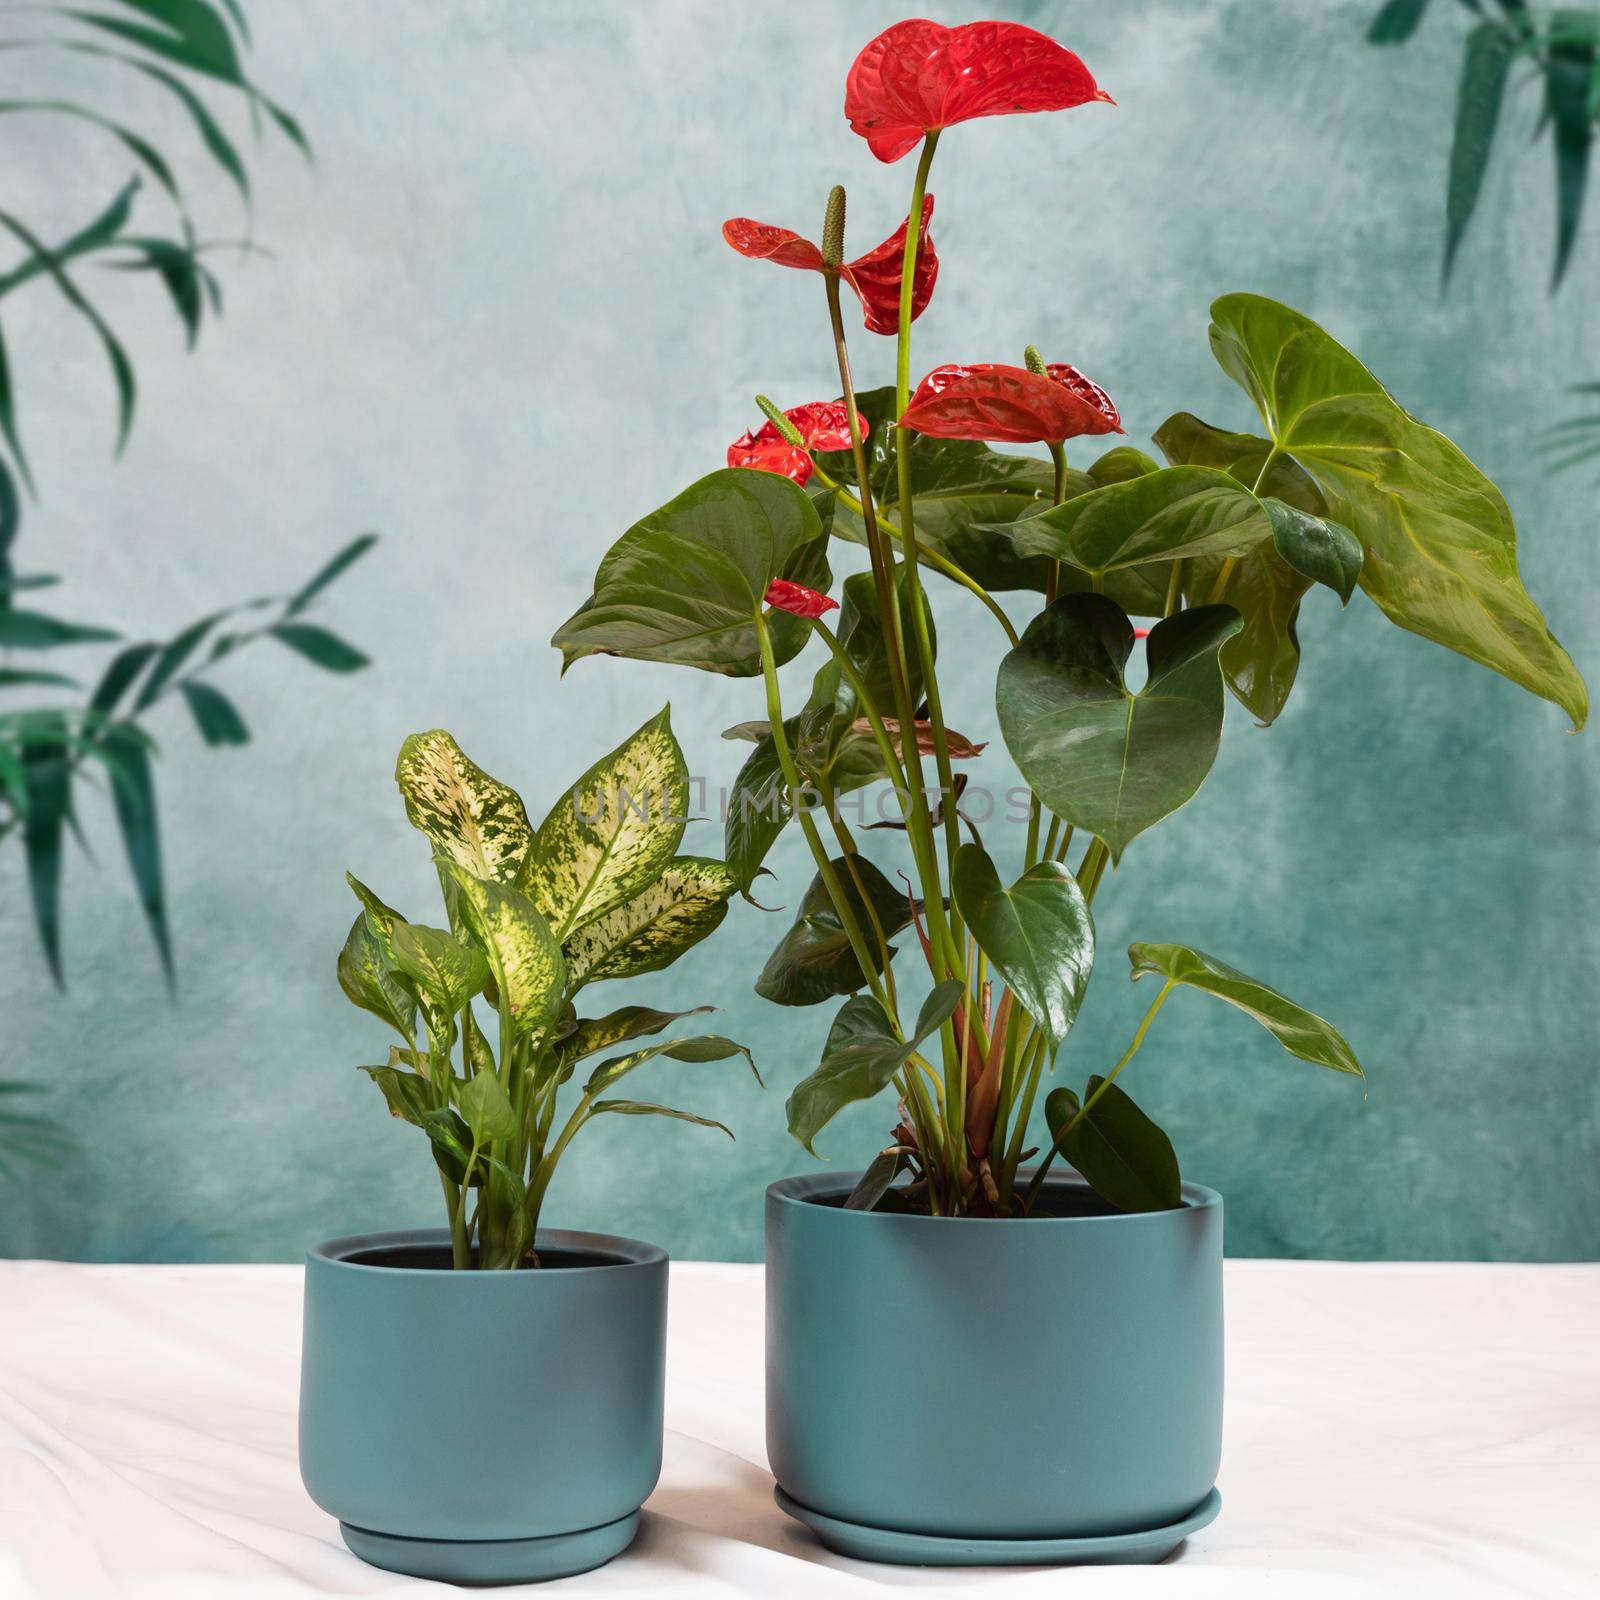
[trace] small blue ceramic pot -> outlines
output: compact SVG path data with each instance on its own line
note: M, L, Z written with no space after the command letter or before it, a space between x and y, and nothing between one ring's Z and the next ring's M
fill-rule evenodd
M561 1576L598 1566L627 1547L637 1529L639 1508L658 1480L662 1454L667 1255L657 1247L610 1235L541 1230L535 1243L543 1264L535 1271L450 1271L449 1236L442 1228L349 1237L322 1243L306 1256L299 1461L312 1500L338 1519L346 1542L364 1560L390 1570L457 1583L515 1582Z
M770 1185L766 1198L767 1440L781 1501L827 1537L831 1519L855 1529L854 1554L868 1548L865 1531L929 1536L914 1559L938 1561L939 1541L985 1541L986 1559L1006 1559L1000 1541L1027 1541L1036 1561L1040 1541L1068 1541L1058 1559L1094 1558L1088 1541L1120 1550L1116 1536L1182 1530L1145 1560L1158 1558L1215 1513L1213 1487L1220 1456L1223 1387L1222 1200L1214 1191L1186 1183L1180 1208L1149 1214L1106 1214L1076 1176L1046 1182L1052 1209L1072 1214L1016 1219L954 1219L841 1209L859 1174L795 1177Z

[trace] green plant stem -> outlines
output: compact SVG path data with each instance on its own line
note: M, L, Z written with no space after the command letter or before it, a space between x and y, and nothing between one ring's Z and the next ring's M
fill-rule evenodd
M1087 902L1091 905L1109 859L1109 851L1102 841L1097 837L1092 839L1079 866L1076 875Z
M824 273L833 340L843 395L859 496L856 504L861 513L885 641L896 713L902 732L901 765L905 775L910 807L906 820L908 837L920 836L923 848L913 847L926 904L936 981L956 968L955 945L945 917L943 889L938 877L933 828L915 737L915 707L912 702L892 553L884 542L877 516L855 402L855 395L841 308L837 273ZM921 596L912 574L909 583L914 618L925 625Z
M530 1178L524 1203L532 1231L530 1241L536 1234L537 1223L543 1200L561 1158L573 1138L588 1119L590 1106L594 1097L592 1093L586 1091L568 1118L554 1146L542 1157Z
M757 632L765 682L770 731L781 770L790 795L792 808L810 847L818 869L867 984L888 1013L887 996L876 973L861 927L811 814L801 803L803 784L789 746L784 724L775 660L762 610L759 604L752 615Z
M492 1167L484 1174L479 1209L481 1217L480 1248L484 1255L497 1254L504 1241L507 1208L499 1191L504 1181ZM512 1062L514 1051L514 1032L509 1008L503 995L497 1015L499 1048L496 1066L497 1076L510 1101L514 1097ZM489 1153L502 1160L505 1154L503 1146L492 1140Z
M464 1201L462 1191L452 1184L444 1172L440 1171L439 1176L446 1203L451 1236L452 1264L454 1270L464 1270L471 1265L470 1253L463 1221Z
M1170 617L1175 614L1181 601L1183 572L1185 563L1180 559L1172 562L1163 609L1163 618Z
M812 626L828 646L870 726L881 757L898 792L905 779L899 756L866 683L834 632L821 619L812 619ZM886 938L854 863L855 843L842 819L838 817L830 801L829 814L863 903L867 908L884 953L884 978L892 1004L897 1005L897 996ZM936 867L930 870L927 863L934 850L931 833L920 833L912 828L907 817L907 835L920 878L925 882L931 877L937 882ZM937 1091L939 1078L928 1070ZM919 1123L919 1138L927 1131ZM944 1104L944 1094L940 1092L940 1105Z
M1013 646L1020 642L1020 637L1005 611L991 593L961 567L942 553L918 539L915 543L920 559L974 595L989 611L999 624ZM890 532L898 532L897 527L887 519L883 519Z
M1228 556L1221 564L1208 597L1210 605L1219 603L1229 580L1236 569L1240 557ZM1281 451L1275 442L1269 449L1252 487L1251 493L1258 496L1270 471Z
M857 667L832 629L820 619L811 619L812 629L824 640L856 698L859 707L868 722L891 781L897 787L903 787L906 781L904 769L881 715Z
M792 804L830 898L866 983L895 1026L899 1026L893 998L877 975L861 927L813 818L799 801L803 787L784 729L782 705L770 637L759 604L753 615L762 660L770 729L783 776L791 796ZM927 1103L925 1091L915 1074L906 1074L904 1088L921 1139L927 1138L927 1130L941 1123Z
M892 966L893 954L880 918L858 866L858 846L848 827L838 813L835 791L830 786L823 791L825 808L847 869L860 901L866 912L882 961L882 973L890 1014L898 1016L898 999Z
M864 535L883 627L896 715L909 718L915 712L910 700L908 668L893 572L893 554L884 541L873 496L855 401L855 392L841 305L838 273L829 271L824 276L831 331L845 409L859 496L854 505L862 518ZM824 473L823 482L831 483Z
M1060 506L1065 498L1067 464L1064 444L1057 442L1049 442L1048 447L1054 470L1053 505ZM1043 603L1047 607L1055 602L1059 594L1060 562L1051 561L1047 572Z
M1014 1191L1016 1172L1021 1160L1033 1107L1044 1069L1049 1042L1042 1030L1035 1030L1027 1049L1019 1060L1019 1070L1025 1086L1017 1109L998 1185L1003 1195L1008 1196Z
M897 426L896 452L897 500L912 631L917 646L930 713L936 767L943 799L953 800L953 778L933 652L922 597L918 560L911 474L909 429ZM914 180L903 258L898 321L896 377L896 416L903 415L909 404L912 303L920 235L920 225L928 174L940 137L936 129L925 136ZM953 803L944 805L947 865L951 865L960 845L960 827ZM952 908L950 919L953 939L959 948L961 934L960 915ZM913 737L906 755L908 772L914 763L921 770Z
M991 1140L991 1156L998 1158L1003 1175L1006 1138L1011 1109L1014 1102L1019 1069L1028 1047L1031 1043L1035 1026L1031 1017L1025 1011L1018 1016L1018 1025L1008 1033L999 1094L997 1098L995 1122Z
M1031 1208L1051 1162L1059 1152L1067 1136L1084 1118L1142 1047L1146 1033L1177 983L1169 978L1157 995L1138 1026L1127 1049L1111 1071L1054 1139L1035 1173L1025 1197L1025 1207Z
M1040 861L1039 836L1041 820L1041 802L1038 794L1030 791L1029 813L1024 854L1024 871ZM1054 469L1053 506L1060 506L1065 498L1067 465L1064 445L1053 441L1049 446ZM1046 607L1056 602L1058 592L1060 565L1053 561L1049 564L1043 601ZM1047 845L1045 854L1050 854Z
M898 788L904 783L904 772L881 715L863 678L834 632L820 619L812 619L812 628L823 638L867 720L892 783ZM855 844L830 801L829 814L842 844L850 840L845 856L857 888L873 922L884 953L884 980L890 1003L890 1016L896 1016L897 994L886 937L854 863ZM925 1137L930 1126L939 1125L941 1119L927 1115L925 1101L917 1096L914 1074L901 1093L911 1107L920 1138ZM932 849L931 833L923 836L911 830L908 817L907 833L920 876L925 877L924 861ZM938 1079L925 1065L937 1089Z

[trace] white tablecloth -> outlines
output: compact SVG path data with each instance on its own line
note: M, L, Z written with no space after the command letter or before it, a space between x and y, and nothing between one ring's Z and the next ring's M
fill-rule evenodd
M757 1266L673 1264L665 1469L634 1547L608 1568L543 1588L606 1595L872 1596L923 1585L954 1596L1193 1597L1288 1600L1347 1595L1584 1597L1600 1595L1600 1266L1366 1265L1251 1262L1227 1263L1228 1397L1220 1518L1160 1567L930 1570L868 1565L830 1555L774 1507L763 1447L761 1278ZM0 1263L0 1596L73 1600L136 1594L165 1600L454 1592L363 1566L300 1487L295 1448L301 1272L289 1266L170 1267Z

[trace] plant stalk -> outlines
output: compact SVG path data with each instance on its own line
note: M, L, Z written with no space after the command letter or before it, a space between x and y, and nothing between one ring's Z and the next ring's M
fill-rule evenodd
M954 783L934 658L922 598L916 538L910 457L910 431L897 422L896 448L897 506L911 615L911 629L916 642L930 714L936 768L943 802L947 863L950 868L961 843L959 822L954 803ZM936 129L925 136L914 180L903 258L898 319L896 382L896 416L904 416L910 397L910 334L915 273L920 240L920 223L927 182L939 135ZM961 940L960 914L952 907L950 915L952 941L959 947Z

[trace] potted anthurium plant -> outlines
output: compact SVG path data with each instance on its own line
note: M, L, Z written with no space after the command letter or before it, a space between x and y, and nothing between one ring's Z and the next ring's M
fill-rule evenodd
M934 1562L1157 1559L1216 1514L1221 1402L1221 1197L1182 1178L1172 1143L1128 1093L1125 1077L1158 1013L1184 988L1228 1002L1303 1061L1361 1079L1356 1053L1334 1026L1261 981L1159 929L1128 951L1132 976L1154 991L1121 1056L1040 1095L1078 1013L1095 958L1093 904L1131 843L1194 796L1215 761L1229 692L1264 724L1280 712L1300 668L1295 618L1313 584L1349 600L1358 585L1395 624L1484 664L1584 721L1586 689L1518 577L1513 522L1501 493L1453 443L1406 412L1357 358L1304 314L1248 293L1212 305L1211 348L1257 409L1260 427L1238 432L1178 411L1152 432L1166 464L1127 444L1069 465L1067 443L1122 434L1120 409L1098 384L1063 362L937 364L913 383L911 328L937 285L929 173L944 130L978 116L1062 110L1110 101L1077 55L1019 24L905 21L868 43L848 73L844 113L880 162L916 155L906 226L862 257L845 252L843 190L829 197L818 244L784 228L737 218L723 232L740 254L820 276L818 400L767 416L715 470L623 533L600 564L592 596L555 636L567 662L603 653L760 679L767 717L730 731L755 743L728 807L726 863L747 895L774 840L793 823L817 869L756 987L779 1006L840 1002L818 1064L788 1098L789 1128L808 1150L842 1106L893 1089L883 1151L864 1173L790 1178L768 1191L768 1441L781 1504L838 1548L877 1559ZM1026 818L1002 839L962 783L983 745L945 722L929 584L949 581L982 607L1007 639L995 689L997 727L1032 796ZM869 860L838 799L873 783L895 790L912 891ZM895 336L895 384L861 392L852 380L842 289L861 300L868 332ZM785 706L778 670L809 647L819 663L805 704ZM866 563L830 598L829 549L861 549ZM894 939L925 958L925 984L898 972ZM1010 592L1030 614L1019 628L995 592ZM992 447L1044 445L1043 458Z
M338 959L338 980L350 1001L384 1021L396 1037L385 1063L364 1066L393 1115L427 1136L443 1193L446 1227L332 1239L307 1255L300 1442L303 1479L316 1502L338 1518L349 1548L379 1567L458 1582L522 1581L589 1569L627 1547L660 1468L667 1256L660 1248L628 1238L539 1227L550 1180L576 1134L609 1114L664 1116L729 1131L706 1117L618 1092L623 1079L649 1063L753 1062L744 1047L713 1033L639 1044L707 1006L673 1013L635 1004L580 1018L579 997L592 984L662 969L719 926L737 881L721 861L677 854L687 819L688 771L665 709L582 776L534 830L519 794L478 768L442 729L407 738L396 768L408 818L430 841L444 899L446 927L412 922L351 876L360 906Z

